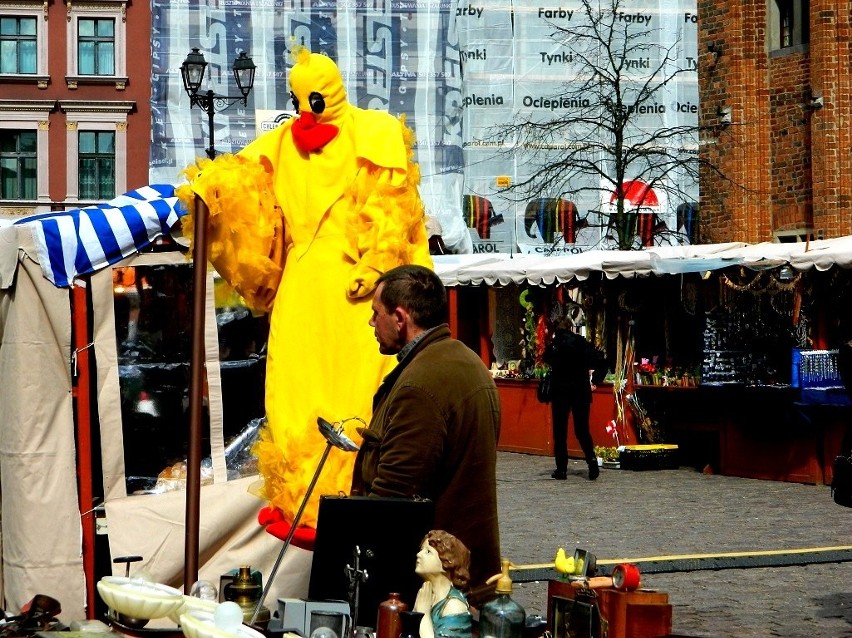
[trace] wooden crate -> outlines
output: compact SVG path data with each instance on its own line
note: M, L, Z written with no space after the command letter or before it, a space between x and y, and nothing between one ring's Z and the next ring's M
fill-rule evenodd
M668 600L668 594L657 590L640 589L630 592L625 592L610 588L600 588L595 590L598 596L600 612L604 620L608 622L608 638L661 638L670 634L672 627L672 607ZM548 584L547 619L549 628L555 637L562 633L553 625L560 600L573 600L576 591L568 581L551 580Z

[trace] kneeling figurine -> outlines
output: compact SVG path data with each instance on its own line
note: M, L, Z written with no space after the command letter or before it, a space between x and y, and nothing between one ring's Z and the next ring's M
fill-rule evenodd
M470 577L469 569L470 553L468 549L458 538L443 530L431 530L425 535L416 558L415 572L425 581L417 593L413 611L424 613L420 625L420 638L470 638L472 631L472 617L464 591L468 585Z

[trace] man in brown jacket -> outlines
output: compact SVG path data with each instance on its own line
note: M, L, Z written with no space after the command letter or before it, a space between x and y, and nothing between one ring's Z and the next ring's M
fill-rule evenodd
M378 278L370 323L383 354L395 354L400 363L385 377L373 400L373 416L369 427L361 430L364 440L355 461L352 494L410 498L416 496L431 499L435 505L434 529L444 529L460 539L471 552L471 584L469 596L472 605L482 601L490 589L484 580L500 571L500 558L496 492L496 451L500 422L498 389L485 365L468 346L452 338L448 327L446 290L437 275L426 267L407 265L392 269Z

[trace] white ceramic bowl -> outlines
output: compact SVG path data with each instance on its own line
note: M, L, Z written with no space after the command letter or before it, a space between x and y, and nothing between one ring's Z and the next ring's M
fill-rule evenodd
M184 595L182 604L173 612L169 614L169 618L174 621L176 625L180 625L180 616L191 611L205 611L212 614L219 603L216 601L202 599L194 596Z
M129 618L138 619L151 619L165 617L171 614L184 604L184 598L182 592L174 588L161 584L133 578L116 576L105 576L96 584L99 594L108 607L118 613Z
M240 624L235 634L216 627L214 616L215 612L197 609L192 609L181 615L180 620L180 625L185 638L265 638L263 634L245 624Z

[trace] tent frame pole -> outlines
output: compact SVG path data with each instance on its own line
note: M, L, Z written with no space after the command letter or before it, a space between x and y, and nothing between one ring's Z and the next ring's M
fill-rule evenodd
M94 619L96 595L95 582L95 531L96 517L94 512L93 497L91 394L91 377L89 349L93 344L90 336L88 302L88 281L76 280L71 289L71 306L73 333L72 342L72 393L75 403L75 418L77 454L78 498L81 518L82 540L82 555L86 597L86 619Z
M186 494L184 593L189 594L193 584L198 580L200 533L200 501L203 398L205 382L205 315L207 272L207 228L209 209L201 198L195 197L194 206L193 273L193 294L191 338L189 437L188 444Z

